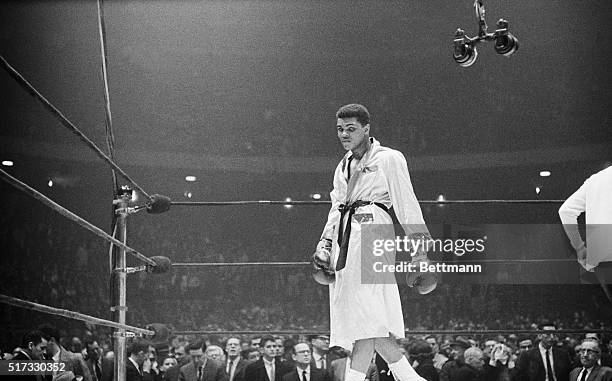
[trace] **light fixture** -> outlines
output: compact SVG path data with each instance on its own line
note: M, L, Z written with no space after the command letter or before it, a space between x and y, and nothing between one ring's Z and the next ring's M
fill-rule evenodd
M539 177L547 177L551 176L551 172L546 170L542 170L544 171L540 171L539 175L541 176Z
M5 166L10 167L14 165L13 161L8 160L4 160L3 162L2 160L2 165Z
M316 200L320 200L322 196L321 195L320 193L313 193L311 196L312 199Z
M294 206L290 204L286 204L282 206L287 209L290 209ZM290 197L286 197L284 201L289 202L293 201L292 200L292 198Z
M196 176L190 175L189 175L185 177L185 180L188 182L195 182L197 180Z

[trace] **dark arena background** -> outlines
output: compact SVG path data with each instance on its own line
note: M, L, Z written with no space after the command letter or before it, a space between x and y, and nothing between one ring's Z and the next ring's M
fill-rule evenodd
M435 292L422 296L404 283L399 284L406 329L452 331L436 336L440 344L451 341L459 330L499 330L503 333L460 333L481 346L490 336L510 344L538 336L527 332L546 320L575 333L560 334L558 344L568 346L584 337L585 330L597 331L607 345L612 327L612 300L593 276L582 271L557 215L561 203L612 158L610 48L612 1L528 1L485 0L490 33L499 18L507 19L521 46L510 58L495 53L492 41L478 44L478 60L466 69L453 60L453 35L459 26L474 36L478 29L472 1L107 1L103 1L110 109L112 113L115 162L149 193L166 195L174 201L234 201L238 200L329 201L334 169L344 153L335 133L335 112L341 105L354 102L366 105L372 116L371 135L405 155L418 199L426 221L437 235L481 235L490 225L532 226L540 232L536 238L515 234L502 238L482 276L443 275ZM128 273L126 324L137 327L160 322L171 329L167 344L202 339L222 345L230 335L247 341L265 331L285 339L329 332L329 290L312 279L310 261L329 211L329 203L300 205L265 205L174 206L164 214L136 213L127 218L127 244L147 256L166 256L175 264L165 274ZM0 184L2 207L0 215L0 294L112 320L109 244L3 180ZM102 150L108 152L98 10L96 1L5 1L0 4L0 55ZM8 70L0 70L0 168L111 235L114 189L111 169L8 74ZM73 337L96 340L105 351L112 350L113 329L2 303L0 309L0 352L11 354L25 332L47 323L59 329L68 348ZM444 204L444 200L500 200L492 203ZM144 204L147 198L137 191L136 204ZM128 256L129 267L143 264ZM298 262L272 266L262 262ZM119 185L130 184L118 175ZM259 265L227 266L255 262ZM545 201L516 203L511 200Z

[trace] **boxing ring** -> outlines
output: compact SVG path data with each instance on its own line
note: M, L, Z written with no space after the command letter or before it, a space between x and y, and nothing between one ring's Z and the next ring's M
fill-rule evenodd
M0 294L0 303L113 328L115 360L115 379L121 381L125 380L125 368L127 339L139 336L154 337L155 331L126 324L127 299L126 292L128 274L144 271L161 274L173 268L260 267L274 267L310 269L311 261L195 262L172 263L171 258L146 255L127 245L127 219L132 214L145 211L152 215L167 212L173 207L222 207L259 206L263 208L276 205L295 206L329 207L330 201L243 200L229 201L172 201L168 197L147 192L116 163L114 156L114 139L107 73L107 60L103 2L98 0L98 25L104 87L106 137L108 154L102 150L45 97L0 54L0 65L21 87L38 101L65 127L74 134L102 160L111 168L116 192L112 203L114 217L112 233L108 233L55 202L32 187L0 168L0 176L4 182L42 203L50 209L109 243L112 252L111 267L111 278L113 293L110 309L113 313L113 321L102 319L72 311L53 307ZM530 205L535 204L558 205L565 201L556 199L492 199L488 200L420 200L421 205ZM173 335L206 335L213 334L236 335L282 334L283 335L328 333L320 330L212 330L184 331L176 330ZM461 335L478 334L533 334L550 331L506 329L502 330L410 330L406 332L412 335L443 334ZM479 263L488 263L493 265L516 264L576 263L575 259L560 258L556 259L479 259ZM556 333L605 333L611 330L591 329L585 330L559 329ZM143 264L133 269L126 265L126 255L131 255ZM143 203L135 204L132 200L132 190L140 192L147 200ZM122 178L129 184L120 187L118 177ZM607 292L606 287L602 284L603 289Z

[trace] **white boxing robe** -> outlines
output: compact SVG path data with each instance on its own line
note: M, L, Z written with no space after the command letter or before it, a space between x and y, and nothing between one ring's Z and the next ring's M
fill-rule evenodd
M392 226L393 222L388 212L376 205L372 204L357 208L355 215L372 215L364 221L354 217L351 222L351 231L345 268L337 271L334 283L329 285L330 303L330 346L339 346L351 351L356 340L379 337L387 337L391 334L398 337L404 337L404 324L401 303L398 289L394 276L391 283L361 284L361 231L365 224L384 224L391 228L391 235L384 238L393 238ZM421 232L427 233L421 210L412 187L405 158L401 152L382 146L374 138L370 138L372 143L370 148L356 165L351 176L351 180L347 180L347 172L352 152L348 152L336 168L333 183L335 189L330 193L332 204L322 237L332 239L331 263L336 269L339 249L338 242L338 232L340 221L340 214L338 207L342 204L348 205L358 200L382 203L388 208L392 206L399 221L406 228L418 226ZM348 213L346 212L344 224L346 230ZM388 260L393 263L395 256L393 252L393 257ZM407 234L417 232L407 230Z

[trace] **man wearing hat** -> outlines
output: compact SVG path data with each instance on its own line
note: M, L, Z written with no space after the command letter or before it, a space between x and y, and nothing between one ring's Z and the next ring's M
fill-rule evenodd
M464 360L463 355L466 349L470 348L471 346L468 340L461 336L457 336L454 341L450 342L450 357L451 359L444 364L440 372L440 381L451 381L454 379L457 372L464 364Z

